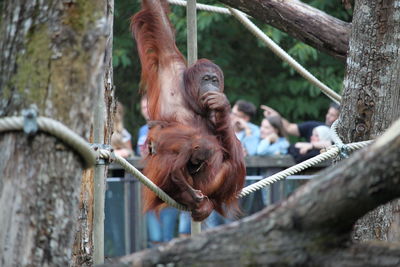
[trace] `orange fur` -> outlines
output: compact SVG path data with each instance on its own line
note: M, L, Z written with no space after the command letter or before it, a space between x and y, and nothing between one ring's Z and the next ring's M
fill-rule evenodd
M219 67L207 59L201 59L188 69L184 58L175 45L174 32L168 19L168 7L165 0L143 0L142 10L131 19L131 28L134 33L142 66L141 85L147 94L150 120L156 121L149 131L147 142L150 146L151 153L145 158L145 166L144 173L168 194L176 200L186 204L192 208L192 217L196 220L203 220L214 209L224 215L224 205L237 208L237 195L243 187L245 175L245 168L242 148L234 133L229 116L230 110L229 104L223 92L223 74ZM216 74L220 82L213 99L218 99L216 107L205 106L201 94L199 78L204 72ZM153 209L157 210L163 206L163 202L149 190L145 188L145 200L146 210ZM198 203L193 200L193 191L181 191L188 186L206 196L205 200ZM193 164L192 159L201 158L203 163L199 165Z
M161 1L162 5L156 0L144 0L142 3L142 10L133 16L131 20L131 29L135 37L142 68L141 81L141 88L146 91L149 104L149 115L152 120L160 119L159 115L162 100L160 98L162 87L159 75L162 67L168 68L175 61L180 63L186 65L184 58L176 46L175 41L174 32L167 17L169 12L168 8L165 1ZM164 23L168 20L168 24Z

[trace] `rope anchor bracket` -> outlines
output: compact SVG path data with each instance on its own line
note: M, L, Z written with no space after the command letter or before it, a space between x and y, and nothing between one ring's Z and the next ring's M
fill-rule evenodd
M337 144L337 146L339 149L339 158L341 159L345 159L349 158L350 150L349 146L345 144Z
M32 136L35 135L39 128L38 125L37 120L37 116L38 114L36 109L34 108L28 108L30 109L26 109L22 110L23 120L23 130L28 136Z
M101 157L100 153L98 153L97 157L96 158L96 165L108 165L114 161L115 160L115 156L113 147L110 145L105 144L91 143L90 146L95 152L101 152L99 151L102 150L106 150L109 152L110 156L106 158Z

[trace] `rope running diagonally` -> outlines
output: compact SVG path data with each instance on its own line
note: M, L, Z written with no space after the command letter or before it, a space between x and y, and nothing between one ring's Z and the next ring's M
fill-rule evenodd
M173 199L156 185L148 178L132 165L128 161L122 157L114 154L107 150L101 149L100 148L99 153L100 157L106 159L113 160L123 167L125 170L133 175L142 183L146 186L158 196L162 200L171 206L177 208L181 210L188 210L186 207L180 204Z
M279 180L281 180L287 177L319 163L326 160L337 156L339 152L339 148L335 146L331 146L327 151L307 160L293 166L275 174L259 181L244 188L243 189L238 196L240 198L269 185ZM373 141L369 140L371 141L366 141L348 144L349 149L352 150L360 149L370 144Z
M254 35L266 44L268 48L297 71L301 75L307 80L318 88L333 101L339 104L341 101L341 96L320 81L302 66L274 42L263 32L253 23L249 20L249 16L246 14L236 9L230 8L224 8L201 4L197 4L196 7L201 10L231 15L235 17ZM186 1L176 0L167 0L172 4L183 6L186 6Z
M231 13L254 35L266 44L268 48L284 61L286 62L308 81L317 87L327 96L333 101L338 104L341 102L341 96L320 81L302 66L295 60L273 41L253 23L245 16L242 13L235 9L228 7Z
M96 154L87 142L87 141L78 135L61 123L55 120L49 118L43 117L38 117L37 122L39 129L44 132L48 133L56 137L64 142L68 145L75 151L83 158L85 163L85 167L88 168L94 165L96 161ZM22 131L24 126L24 118L15 116L11 117L0 118L0 132L17 131Z

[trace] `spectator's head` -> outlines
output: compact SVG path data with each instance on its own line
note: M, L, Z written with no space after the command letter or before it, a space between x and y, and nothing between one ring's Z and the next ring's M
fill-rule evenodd
M234 128L235 132L239 132L245 129L247 123L251 121L252 117L256 114L256 109L255 105L249 102L242 100L238 100L234 105L232 109L231 116L231 121Z
M316 127L313 129L311 139L310 137L311 142L326 141L331 141L332 143L331 129L328 127L324 125L323 125Z
M256 109L255 105L250 102L248 102L244 100L238 100L234 105L232 109L232 115L236 117L240 118L248 122L254 117L256 113Z
M339 116L340 110L340 106L337 104L333 102L334 103L331 103L327 113L326 116L325 124L330 127L333 123Z
M143 95L141 98L140 106L141 110L141 113L142 115L145 119L147 122L149 119L149 115L147 105L148 107L147 95Z
M260 129L260 138L264 138L273 133L275 133L280 137L284 137L286 136L285 129L284 131L282 120L280 116L266 116L262 121L262 123Z
M123 120L124 116L124 110L123 106L121 102L117 101L117 102L114 119L114 125L113 132L111 138L111 146L115 149L119 149L124 147L124 138L123 134L124 128Z

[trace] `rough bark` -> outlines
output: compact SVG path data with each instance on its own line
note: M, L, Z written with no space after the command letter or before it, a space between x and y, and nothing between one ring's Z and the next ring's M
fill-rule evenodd
M93 201L94 197L93 192L94 185L93 184L94 169L90 169L85 171L84 172L82 178L80 199L79 200L79 213L77 229L75 233L72 255L72 260L70 266L93 266L93 246L94 248L93 239Z
M325 170L317 177L298 190L287 200L277 205L271 206L256 214L223 227L216 228L190 238L175 240L164 246L120 258L120 262L133 266L153 266L157 264L171 264L175 266L297 266L376 266L376 263L384 263L388 266L397 266L400 262L400 247L377 243L372 246L351 244L350 235L354 222L368 211L400 195L400 164L398 160L400 153L400 120L387 134L368 148L355 154L351 158Z
M77 229L74 240L71 266L93 266L93 253L95 244L93 243L94 201L94 171L92 169L84 172L82 178L80 199L79 202L79 216ZM93 89L102 92L104 97L99 99L104 99L105 112L104 125L104 137L103 144L110 144L113 130L113 114L115 114L116 103L114 97L113 77L112 58L113 23L114 7L114 0L105 0L103 6L104 10L103 12L106 23L108 25L103 34L106 39L105 55L103 59L104 71L101 78ZM93 143L93 131L90 136L90 142ZM104 178L107 177L107 168L105 168ZM93 124L90 128L93 129Z
M394 120L400 116L400 79L399 75L400 69L398 57L398 50L400 46L400 30L399 23L400 1L364 1L356 1L353 24L346 74L344 84L344 89L339 129L344 142L351 142L372 139L381 134ZM358 240L369 240L374 239L399 241L399 212L400 202L397 200L387 206L379 208L356 224L354 238Z
M40 116L50 117L60 121L81 136L88 139L93 115L92 108L98 96L96 88L103 81L104 57L108 27L104 12L106 9L104 0L88 1L55 1L4 1L0 27L0 116L19 115L21 110L33 105L37 107ZM68 266L71 261L72 244L78 213L78 203L82 173L82 158L56 138L40 132L29 138L21 132L0 133L0 150L2 154L0 164L0 266Z
M244 12L278 29L287 33L293 37L319 50L344 61L346 58L348 47L350 30L351 24L340 20L299 1L263 0L221 0L221 2Z

